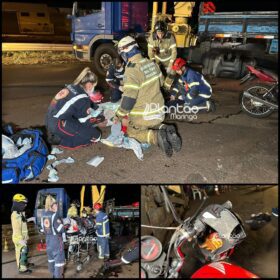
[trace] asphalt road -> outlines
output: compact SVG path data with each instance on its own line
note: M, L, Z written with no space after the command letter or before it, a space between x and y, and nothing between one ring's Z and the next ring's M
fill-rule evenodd
M138 278L139 276L139 264L137 261L128 265L123 265L110 270L106 271L104 275L101 274L102 268L104 262L98 259L95 252L91 257L88 262L84 263L81 271L79 272L76 271L77 263L72 261L73 260L66 262L64 269L64 278L69 278ZM13 248L9 248L9 252L2 252L2 278L50 278L50 273L48 270L48 263L46 251L41 252L37 251L36 247L39 239L35 237L28 241L29 249L29 262L34 263L31 274L19 274L16 268L15 256L15 252ZM131 240L126 236L122 236L115 240L119 246L124 247L128 246L128 242ZM115 257L119 259L119 254Z
M75 164L62 164L57 167L60 178L59 183L141 183L146 184L161 183L278 183L278 114L276 113L265 119L254 119L241 112L239 105L239 95L242 89L238 81L222 79L217 79L213 89L213 96L217 104L217 112L198 115L198 119L193 121L170 121L176 124L183 141L182 150L171 158L166 158L157 147L153 147L145 153L143 161L138 160L132 151L116 148L110 148L101 143L74 151L66 151L57 158L61 159L70 156L75 159ZM83 68L91 65L78 63L65 65L34 65L2 66L2 120L8 123L12 122L21 128L32 127L44 128L44 120L48 105L52 98L64 84L72 82ZM96 155L105 157L104 161L96 168L85 163ZM48 173L46 167L38 180L32 181L38 183L43 182L47 179ZM111 131L107 127L103 132L104 139ZM103 91L107 87L101 79L99 85Z

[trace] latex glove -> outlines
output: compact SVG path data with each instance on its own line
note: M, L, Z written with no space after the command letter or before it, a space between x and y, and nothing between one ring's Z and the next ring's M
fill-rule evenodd
M123 86L119 86L119 89L122 93L123 91Z
M169 74L173 71L172 70L171 67L167 67L166 71L168 75Z

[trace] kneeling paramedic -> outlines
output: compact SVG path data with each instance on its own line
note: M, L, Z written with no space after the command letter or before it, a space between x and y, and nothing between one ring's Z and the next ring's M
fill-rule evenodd
M171 94L171 101L175 100L174 93L179 92L180 98L179 96L178 104L183 103L188 106L191 107L195 106L198 110L214 111L214 105L210 98L212 94L212 89L209 83L205 79L202 74L199 73L186 66L186 61L181 58L177 58L173 64L172 68L179 76L173 87L173 94Z
M97 83L97 78L95 74L91 72L89 68L85 68L74 82L56 94L49 107L46 119L46 123L48 134L48 139L51 144L57 144L65 148L73 149L88 145L99 141L101 137L101 133L92 122L96 118L90 118L91 111L97 109L99 106L92 102L89 96L92 94Z
M99 252L98 258L101 259L108 258L110 257L109 244L110 231L109 224L109 220L107 214L102 211L102 206L100 203L96 203L92 206L96 214L96 228L97 242L98 254Z
M32 270L28 269L29 264L28 263L28 251L27 241L29 238L28 234L27 221L25 215L25 209L27 205L28 201L24 195L20 194L16 194L13 198L12 212L11 216L12 232L12 240L15 246L16 260L17 266L19 273L32 273Z
M111 91L111 102L115 103L116 102L120 100L122 95L123 89L123 77L125 69L125 67L124 62L120 59L122 58L116 57L118 58L114 58L113 63L110 65L108 70L106 74L106 82L108 83L112 90Z
M164 109L164 99L160 88L163 82L163 76L157 64L141 55L138 45L132 37L128 36L120 40L118 44L118 52L127 64L125 69L124 80L123 93L120 106L116 113L116 117L121 120L123 125L127 127L127 135L137 140L141 143L146 143L158 145L161 149L168 157L172 156L173 152L181 149L181 139L177 134L174 126L162 124L165 116Z
M51 274L53 278L63 278L63 272L65 263L65 259L64 246L62 235L64 232L63 220L59 216L57 212L58 208L58 205L55 199L49 194L46 199L45 206L45 210L42 216L41 221L41 225L42 229L41 230L46 236L46 242L48 261L48 267Z

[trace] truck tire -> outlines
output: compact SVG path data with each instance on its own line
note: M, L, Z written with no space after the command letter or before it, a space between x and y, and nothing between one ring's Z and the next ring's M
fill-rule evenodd
M95 51L94 53L93 60L93 66L94 72L98 75L105 76L110 64L112 63L113 58L117 57L118 55L117 51L111 43L104 43L100 45L99 45Z

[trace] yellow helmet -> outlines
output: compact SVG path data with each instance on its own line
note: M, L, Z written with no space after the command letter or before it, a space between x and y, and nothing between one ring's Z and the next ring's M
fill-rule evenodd
M15 194L13 197L13 201L16 202L23 202L28 203L28 199L22 194Z

